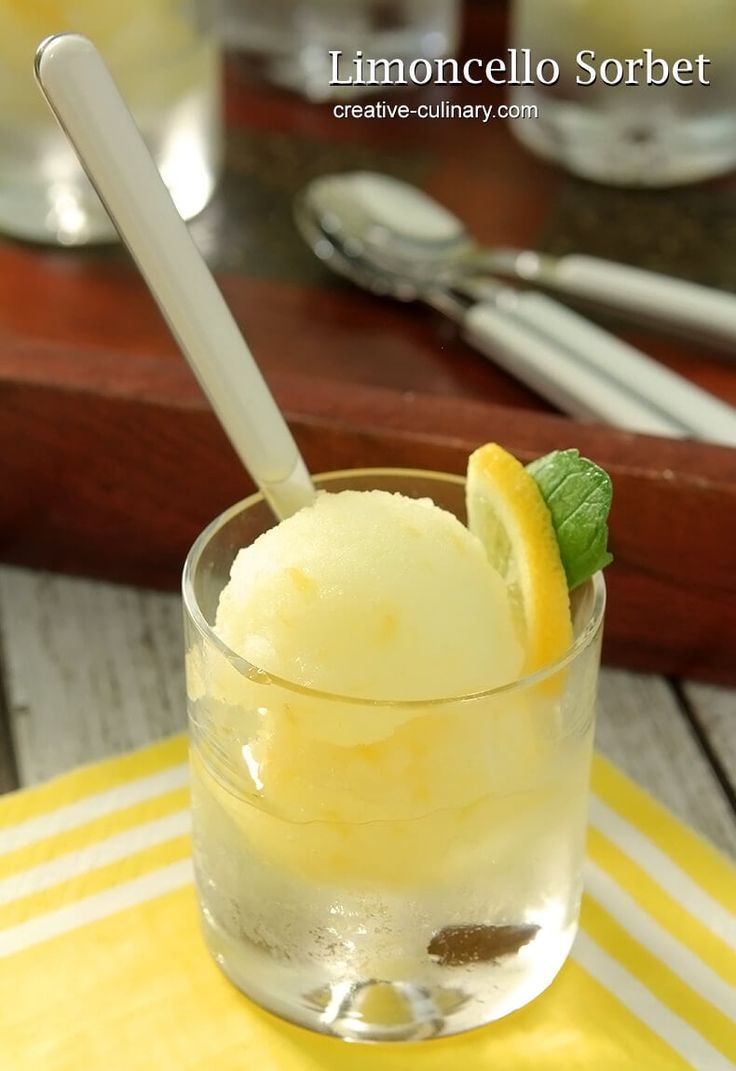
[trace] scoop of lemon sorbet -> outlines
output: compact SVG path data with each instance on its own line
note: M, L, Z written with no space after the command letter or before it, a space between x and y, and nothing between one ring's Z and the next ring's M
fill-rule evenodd
M506 683L519 675L524 655L515 631L506 586L489 562L483 545L451 514L430 501L376 490L367 492L320 493L314 503L271 529L238 553L220 600L215 626L218 636L234 651L257 668L300 685L338 695L373 700L423 700L464 695Z

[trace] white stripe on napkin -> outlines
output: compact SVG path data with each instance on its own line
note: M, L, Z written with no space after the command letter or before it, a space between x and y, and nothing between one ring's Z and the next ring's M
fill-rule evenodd
M695 992L730 1018L736 1006L736 990L718 975L694 953L666 930L604 871L590 860L586 860L584 867L586 893L609 913L625 931L678 976Z
M89 845L0 880L0 905L31 895L87 873L189 832L191 827L190 812L186 809L131 828Z
M32 919L0 932L0 959L98 920L114 915L128 908L154 899L166 893L190 884L193 879L192 863L189 858L168 865L121 884Z
M608 954L585 932L579 931L573 947L572 956L577 962L628 1009L673 1049L697 1071L734 1071L735 1065L714 1047L693 1028L663 1004L646 986Z
M589 818L591 824L635 862L676 901L709 929L736 951L736 918L702 888L678 865L648 837L595 795L590 795Z
M185 762L165 769L156 774L123 783L112 788L83 798L77 801L5 829L0 829L0 856L74 828L104 816L186 786L188 782L188 767Z

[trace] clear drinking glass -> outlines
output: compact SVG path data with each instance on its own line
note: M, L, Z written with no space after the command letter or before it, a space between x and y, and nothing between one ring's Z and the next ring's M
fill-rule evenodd
M131 0L117 4L83 0L53 0L39 4L25 0L0 0L0 231L27 239L73 245L112 239L117 233L34 82L33 69L34 48L49 34L64 31L79 32L89 37L102 52L141 130L181 215L187 219L199 213L209 199L215 185L221 154L220 85L219 54L211 0Z
M514 0L511 44L517 48L530 48L535 58L550 57L559 63L562 75L557 85L516 87L509 91L513 104L537 106L538 117L513 120L512 131L527 147L585 177L613 184L637 186L666 186L704 179L736 167L736 4L731 0L667 0L666 4L626 0L611 3L589 0ZM693 59L701 52L712 61L706 71L712 85L677 85L672 79L664 85L605 85L599 79L592 85L578 86L576 76L589 77L575 65L579 50L595 50L596 60L640 58L645 47L670 64L681 56Z
M408 62L419 57L433 59L454 55L459 39L460 0L269 0L222 0L221 31L227 47L236 47L259 71L266 80L296 91L313 100L324 100L357 93L355 88L330 87L331 71L330 50L342 51L344 55L340 78L354 73L351 66L356 50L362 50L365 59L400 58Z
M184 592L195 872L205 937L215 960L240 989L275 1014L311 1029L355 1040L408 1040L452 1034L490 1022L533 1000L553 979L569 952L577 927L596 689L605 595L600 575L574 594L574 645L558 663L533 676L485 693L423 702L369 702L316 692L267 675L228 650L212 631L217 605L236 553L276 522L258 494L222 513L196 540L184 568ZM315 482L329 491L378 488L433 500L464 520L464 481L456 476L403 470L365 470L324 475Z

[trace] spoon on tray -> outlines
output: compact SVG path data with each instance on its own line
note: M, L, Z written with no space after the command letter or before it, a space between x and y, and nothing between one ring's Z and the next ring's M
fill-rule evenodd
M550 297L464 272L457 234L463 227L451 214L416 188L384 176L360 172L319 177L304 189L294 205L297 225L316 254L337 272L372 292L406 301L420 300L455 320L468 342L564 411L576 417L598 419L629 430L676 437L690 437L736 445L736 410Z
M328 177L332 198L350 201L353 217L363 214L362 241L378 263L389 265L397 245L404 262L414 258L416 270L436 279L463 276L495 275L536 286L571 299L577 299L638 322L705 341L730 352L736 352L736 296L723 291L592 256L573 254L558 257L529 250L484 247L477 242L458 218L421 190L391 176L370 172L353 172Z

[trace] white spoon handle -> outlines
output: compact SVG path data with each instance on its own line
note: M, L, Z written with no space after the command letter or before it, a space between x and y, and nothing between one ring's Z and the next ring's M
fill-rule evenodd
M90 41L76 34L62 34L43 41L36 54L36 75L43 92L137 264L182 351L191 366L241 460L267 496L277 515L283 518L313 499L312 483L291 434L217 286L180 217L133 120L103 60Z
M730 352L736 352L736 295L720 290L650 271L586 255L570 254L558 258L526 251L503 256L518 276L535 282L556 293L581 298L653 326L677 331L695 339L702 339Z
M464 317L464 334L469 341L511 373L571 415L602 420L628 430L677 437L691 437L736 446L736 410L673 373L639 351L551 299L537 293L504 291L503 296L492 303L484 302L472 307Z

